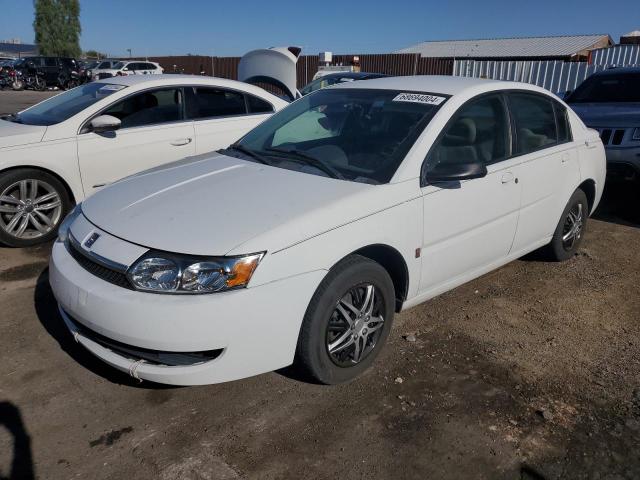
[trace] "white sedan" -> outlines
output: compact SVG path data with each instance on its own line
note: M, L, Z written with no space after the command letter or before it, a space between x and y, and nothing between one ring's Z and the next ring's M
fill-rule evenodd
M74 203L78 203L105 185L140 171L229 145L287 103L262 89L246 83L211 77L175 75L154 75L150 76L120 76L83 85L55 96L25 110L0 121L0 242L12 246L27 246L54 238L58 225Z
M602 141L564 103L548 92L532 85L451 77L401 77L342 84L304 96L251 131L231 148L117 182L79 205L62 225L50 262L50 281L64 321L77 341L102 360L136 378L181 385L229 381L296 364L314 380L329 384L351 380L371 365L388 337L395 312L409 308L542 247L551 260L566 260L578 251L588 217L600 201L605 179L605 159Z

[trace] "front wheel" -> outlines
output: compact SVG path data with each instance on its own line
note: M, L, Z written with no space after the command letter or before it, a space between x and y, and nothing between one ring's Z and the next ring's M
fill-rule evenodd
M55 238L58 227L71 206L71 201L65 187L59 180L48 173L32 169L19 169L0 174L0 243L13 247L26 247L45 242Z
M393 283L387 271L379 264L367 258L357 255L350 255L331 269L316 291L307 309L300 333L296 355L296 366L314 381L325 384L336 384L352 380L370 367L382 348L389 334L394 316L395 296Z
M551 260L558 261L564 261L575 255L581 243L584 236L589 210L587 197L581 189L577 189L573 194L563 212L550 243L547 247L547 253Z
M20 91L24 89L24 81L21 79L15 79L12 83L11 85L13 90L18 91Z

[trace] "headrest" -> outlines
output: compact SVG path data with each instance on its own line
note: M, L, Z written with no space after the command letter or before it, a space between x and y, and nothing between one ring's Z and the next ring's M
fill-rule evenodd
M444 146L469 146L474 144L476 140L476 135L477 133L475 121L471 118L467 117L463 117L456 120L447 133L444 138Z

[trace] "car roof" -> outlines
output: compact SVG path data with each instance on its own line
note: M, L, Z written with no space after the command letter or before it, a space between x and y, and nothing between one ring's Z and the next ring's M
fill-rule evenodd
M594 75L602 76L603 75L612 75L630 73L640 73L640 67L614 67L609 69L594 73Z
M374 78L380 78L389 76L384 74L369 72L334 72L321 76L322 79L339 77L343 78L364 79L373 77Z
M151 87L158 87L176 85L190 85L215 86L223 88L235 89L269 98L273 103L275 98L277 104L288 103L283 100L259 87L248 83L223 78L199 75L169 74L154 74L150 75L134 75L116 76L94 81L97 83L114 84L133 87L141 85Z
M427 75L428 76L405 76L374 78L366 81L366 85L358 82L347 82L328 87L333 89L352 88L402 90L451 95L456 95L468 90L484 90L488 91L510 89L521 89L549 93L548 91L534 85L524 83L482 79L467 77Z

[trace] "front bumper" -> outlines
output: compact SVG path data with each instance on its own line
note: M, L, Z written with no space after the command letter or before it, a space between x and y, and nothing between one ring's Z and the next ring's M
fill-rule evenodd
M50 282L66 325L79 343L108 364L137 378L174 385L192 385L216 383L239 379L278 369L292 364L301 323L309 301L326 272L322 271L310 272L256 287L207 295L165 295L128 290L100 279L82 268L61 243L57 242L53 248L50 264ZM215 358L186 365L170 365L159 362L151 363L117 349L111 348L97 337L110 339L121 344L154 351L187 353L220 350Z
M609 179L630 180L635 180L640 178L640 146L636 147L605 147L607 163L607 175Z

